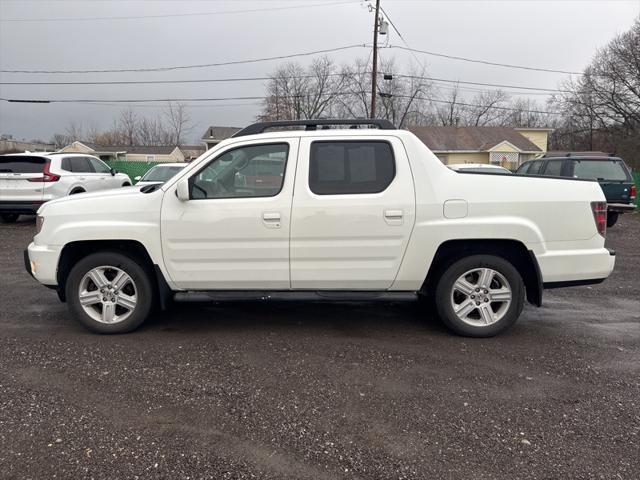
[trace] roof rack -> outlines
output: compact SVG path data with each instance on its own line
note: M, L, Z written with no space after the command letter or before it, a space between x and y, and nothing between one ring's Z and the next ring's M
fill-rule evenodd
M396 128L390 121L382 119L318 119L314 120L309 120L275 121L255 123L246 127L235 133L232 137L237 137L264 133L267 129L300 126L305 127L305 130L310 131L318 130L318 125L327 128L331 126L344 126L349 125L351 129L363 125L373 126L383 130L396 130Z

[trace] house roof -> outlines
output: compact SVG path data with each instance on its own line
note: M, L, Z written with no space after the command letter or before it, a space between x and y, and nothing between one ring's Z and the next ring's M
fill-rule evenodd
M439 126L418 126L408 128L414 134L433 151L486 151L502 142L507 141L521 151L530 152L541 152L542 150L524 136L511 127L479 127L471 126L467 127Z
M242 128L236 127L228 127L214 126L210 126L203 135L202 140L205 141L217 140L220 141L229 138L234 134Z
M131 154L161 155L168 155L172 153L176 147L171 145L163 146L124 146L126 145L118 146L103 146L87 142L79 142L97 152L125 152Z

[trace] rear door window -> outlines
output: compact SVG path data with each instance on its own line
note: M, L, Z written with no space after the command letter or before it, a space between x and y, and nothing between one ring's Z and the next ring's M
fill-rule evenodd
M391 145L385 141L315 141L311 145L309 172L309 186L312 192L318 195L353 194L381 193L391 184L395 176L395 161Z
M543 164L543 162L539 160L531 162L531 165L527 173L528 174L532 175L536 175L540 174L540 171Z
M93 173L94 171L87 157L69 157L63 160L68 160L67 166L69 167L69 171L76 173ZM67 170L67 168L64 169Z
M0 155L0 173L43 173L44 165L48 162L47 158L35 156L4 156Z
M526 174L528 171L530 167L532 162L528 162L524 163L516 170L516 174Z
M573 174L574 178L602 180L619 181L629 181L630 179L625 167L619 160L574 160Z
M545 175L552 176L562 176L562 168L565 160L549 160L546 165L544 172Z

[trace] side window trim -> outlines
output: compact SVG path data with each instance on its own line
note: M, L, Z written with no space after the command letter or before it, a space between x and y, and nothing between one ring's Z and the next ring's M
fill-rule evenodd
M291 142L286 140L261 143L253 143L243 144L226 149L205 163L203 166L188 177L189 189L189 200L218 200L264 198L273 198L279 196L284 187L287 173L287 169L292 148ZM282 175L282 179L279 190L272 195L249 196L239 197L227 197L193 198L193 185L196 177L212 164L225 155L240 149L254 147L259 147L274 146L281 145L286 146L286 153Z
M308 172L307 179L307 186L312 194L321 197L343 195L375 195L384 193L393 183L397 176L397 164L395 151L391 142L385 139L370 139L364 140L352 139L342 139L338 140L311 140L309 147ZM336 144L345 143L354 144L361 143L365 144L382 143L388 145L390 151L393 170L393 174L384 188L378 191L370 192L351 192L329 193L318 193L314 191L311 182L311 172L313 157L313 150L314 144Z

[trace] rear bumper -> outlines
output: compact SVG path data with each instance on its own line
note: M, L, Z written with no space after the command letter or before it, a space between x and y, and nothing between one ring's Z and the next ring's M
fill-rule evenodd
M43 201L0 201L0 213L30 214L35 214L43 203L46 203Z
M572 250L554 250L536 256L542 276L544 288L556 288L560 286L571 286L600 283L610 275L615 265L615 251L604 248Z
M41 283L47 286L57 286L57 267L61 251L61 247L49 246L42 246L31 243L26 251L24 260L27 271L37 280Z
M636 210L636 206L632 204L611 203L607 203L607 211L609 212L624 213L632 212Z

